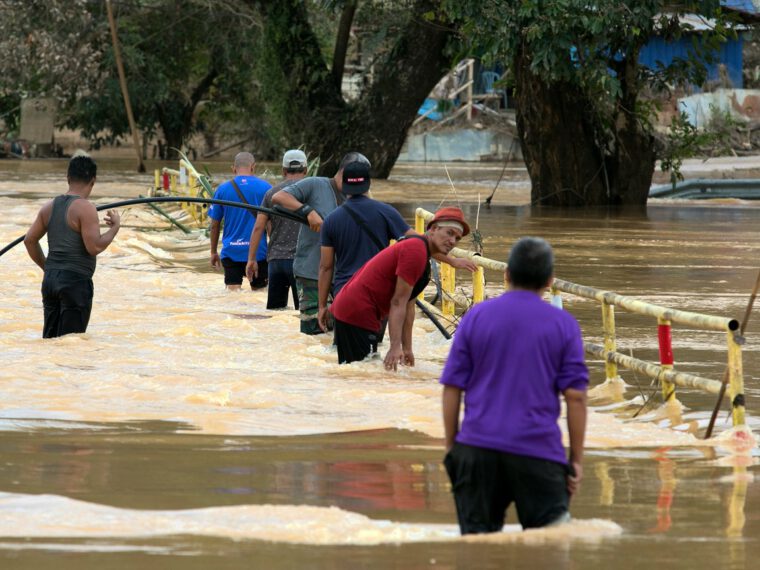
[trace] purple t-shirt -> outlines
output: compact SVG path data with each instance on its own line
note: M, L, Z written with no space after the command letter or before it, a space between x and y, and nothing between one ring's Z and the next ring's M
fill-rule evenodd
M474 306L463 318L457 330L440 382L464 390L465 413L456 441L464 444L544 459L565 464L567 460L558 423L560 408L559 394L567 388L585 390L589 382L580 327L572 315L545 302L532 291L515 290Z

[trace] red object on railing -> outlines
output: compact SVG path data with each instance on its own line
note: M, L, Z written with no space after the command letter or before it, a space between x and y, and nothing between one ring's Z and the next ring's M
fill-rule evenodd
M169 173L167 172L163 172L162 181L162 185L164 190L169 190L170 188L170 180Z
M660 324L658 327L658 335L659 345L660 363L663 365L673 365L674 361L672 347L672 341L671 326L666 324Z

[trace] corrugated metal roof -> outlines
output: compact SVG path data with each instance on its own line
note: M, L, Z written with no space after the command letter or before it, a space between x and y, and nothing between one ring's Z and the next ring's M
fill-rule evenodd
M660 37L652 37L648 43L642 49L639 56L639 62L643 65L654 69L658 68L658 63L668 67L676 58L687 59L693 55L694 51L691 35L687 35L677 40L668 41ZM721 44L715 54L716 60L706 66L707 70L708 80L718 80L720 76L720 65L724 65L732 86L737 89L743 87L743 55L742 51L743 39L740 35L738 39L731 39Z
M756 5L760 3L752 0L721 0L721 5L726 8L747 13L749 14L760 15L760 6Z

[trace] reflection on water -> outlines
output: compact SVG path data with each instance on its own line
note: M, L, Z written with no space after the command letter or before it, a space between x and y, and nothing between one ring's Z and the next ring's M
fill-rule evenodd
M184 555L183 567L203 566L215 558L263 560L272 567L491 568L504 566L649 568L655 559L664 567L742 567L757 554L758 521L749 515L759 504L753 477L759 453L752 438L740 449L722 415L716 428L725 434L708 445L699 440L715 397L680 389L677 401L664 408L655 387L623 370L623 384L596 389L589 419L588 458L583 489L572 505L577 524L557 532L516 534L514 512L509 515L507 532L493 539L510 545L471 544L456 537L454 508L441 460L440 390L436 382L449 346L430 323L418 319L414 336L418 366L388 375L379 359L338 367L330 339L300 336L296 311L266 312L264 292L226 293L220 275L207 268L208 240L202 232L185 235L171 230L151 211L135 206L123 213L124 226L112 248L99 258L94 309L88 334L41 340L40 273L19 247L0 258L0 374L5 402L1 410L0 551L29 568L46 566L49 551L89 552L88 560L113 567L149 567L166 554ZM546 236L556 249L559 277L684 309L740 317L756 274L759 208L747 203L695 204L658 202L645 211L530 211L524 173L512 171L489 209L476 207L477 197L489 193L501 169L464 166L450 169L456 193L440 167L400 168L389 181L375 183L374 196L394 202L409 220L417 204L433 210L440 202L461 203L471 220L478 218L487 256L504 260L510 244L521 235ZM0 246L23 233L43 200L60 190L65 161L11 163L0 185ZM673 327L676 368L720 380L725 364L725 335ZM619 351L657 361L657 320L621 313L616 314ZM101 202L143 194L153 180L103 161L94 196ZM749 425L755 427L758 357L757 318L751 321L743 351ZM598 343L602 333L598 304L566 297L565 308L576 314L588 339ZM593 383L604 382L604 364L590 361ZM314 551L297 544L356 544L349 552L330 545ZM497 294L503 277L489 272L487 292ZM215 162L210 169L221 181L229 165ZM397 543L392 549L358 545Z

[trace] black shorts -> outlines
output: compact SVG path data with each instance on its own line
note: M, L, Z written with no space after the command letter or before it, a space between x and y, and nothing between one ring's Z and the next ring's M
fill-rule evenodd
M221 262L224 269L225 279L225 285L241 285L245 276L247 263L234 261L229 258L222 258ZM260 289L266 287L268 282L268 266L266 260L257 261L258 267L258 277L254 278L250 283L251 289Z
M361 361L371 353L377 352L378 337L378 333L361 328L335 319L334 322L334 339L337 347L339 364Z
M45 271L41 289L43 301L44 313L43 338L53 338L72 333L85 333L90 317L94 290L92 281L88 276L67 270L49 269Z
M568 515L569 495L567 491L568 466L552 461L456 443L444 459L444 465L451 481L461 534L497 532L503 528L507 508L514 502L519 520L523 528L539 528L561 520Z

